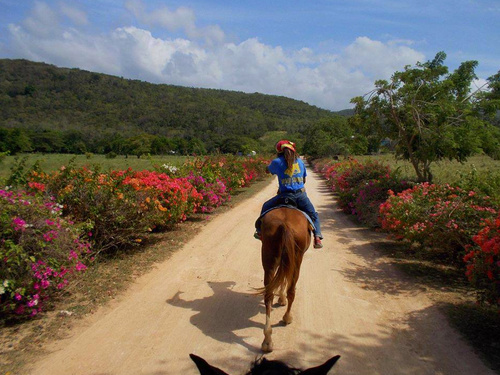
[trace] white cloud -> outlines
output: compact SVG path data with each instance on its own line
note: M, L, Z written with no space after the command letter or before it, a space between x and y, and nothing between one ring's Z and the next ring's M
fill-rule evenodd
M174 10L171 10L165 6L150 12L146 11L142 0L129 0L125 3L125 7L140 21L148 26L159 26L171 31L183 30L188 38L201 39L210 45L223 42L225 35L218 25L212 25L202 28L196 27L196 18L194 13L190 8L184 7L180 7Z
M193 11L186 7L180 7L172 11L165 7L160 8L148 13L145 9L141 0L128 0L125 4L126 8L143 23L149 26L153 26L158 25L166 28L171 31L176 31L180 29L190 29L195 28L195 16Z
M60 7L61 13L67 17L75 24L79 26L87 25L88 23L87 14L83 11L75 7L69 5L65 3L60 3Z
M359 69L375 79L388 78L395 70L400 69L405 65L409 64L413 64L418 61L424 62L425 58L423 54L407 46L407 42L390 41L386 43L379 41L372 40L367 37L358 37L354 42L346 48L345 53L341 58L344 62L344 65Z
M470 89L471 89L471 93L472 93L479 91L487 91L489 88L489 82L485 79L479 78L472 81Z
M19 25L9 25L11 47L17 56L64 66L74 67L158 83L166 83L198 87L204 87L282 95L301 100L325 108L337 110L350 107L349 100L355 96L362 95L371 90L376 79L388 79L393 72L418 61L424 61L424 55L409 47L407 41L380 42L366 37L359 37L350 45L334 54L320 54L308 48L288 52L279 46L266 45L254 37L238 43L224 42L224 34L217 25L201 29L196 27L194 13L185 7L172 10L162 8L156 12L146 13L140 1L129 1L126 8L148 25L160 25L171 30L183 30L186 36L182 38L157 38L148 30L134 26L119 27L107 34L93 35L74 28L65 28L56 22L59 14L44 3L38 2L27 20ZM71 14L76 27L79 21L85 21L84 13L71 13L67 8L61 8L61 12L67 16ZM40 33L34 25L45 25L54 21L49 33ZM203 31L208 33L205 40L201 40Z
M45 36L49 36L54 33L57 29L59 25L59 19L56 12L51 9L45 2L36 1L34 6L29 16L23 21L23 25L29 33L36 35Z

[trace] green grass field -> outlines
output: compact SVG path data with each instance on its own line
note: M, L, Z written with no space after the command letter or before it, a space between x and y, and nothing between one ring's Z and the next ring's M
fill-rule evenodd
M15 163L15 159L21 160L26 157L26 168L29 169L38 161L43 171L48 173L57 170L63 166L67 166L72 158L75 158L73 162L75 166L87 166L100 165L103 170L118 170L130 168L137 170L151 169L156 165L160 166L164 164L178 167L182 165L187 158L186 156L174 156L169 155L163 156L157 155L149 157L138 158L135 156L130 156L126 159L123 155L112 159L107 158L103 155L92 155L88 157L85 155L59 154L24 154L15 156L7 156L0 163L0 181L4 180L10 176L11 168Z
M489 174L500 174L500 160L496 160L484 155L476 155L468 159L467 162L461 163L454 161L443 161L435 163L431 166L435 183L448 183L452 185L457 183L460 179L476 170L479 176L486 176ZM394 170L399 169L402 177L413 180L417 179L412 165L408 161L396 160L392 154L384 154L373 156L355 156L359 161L376 160L388 165Z
M52 172L68 164L73 157L75 166L87 166L100 165L103 170L131 168L135 170L151 169L156 165L160 166L164 164L180 167L188 157L171 155L161 156L157 155L149 157L138 158L134 156L125 157L120 155L113 159L109 159L102 155L93 155L89 157L85 155L57 154L24 154L16 156L20 160L26 157L26 169L30 168L38 161L44 172ZM479 155L470 158L464 163L453 161L442 161L433 165L434 182L454 184L465 175L470 173L475 169L479 175L486 175L487 173L500 174L500 160L494 160L487 156ZM370 159L379 161L389 165L393 171L398 168L403 178L412 179L416 178L413 168L408 161L396 160L392 154L384 154L373 156L356 156L355 158L361 161L365 161ZM6 156L0 163L0 182L10 175L12 166L15 162L15 156Z

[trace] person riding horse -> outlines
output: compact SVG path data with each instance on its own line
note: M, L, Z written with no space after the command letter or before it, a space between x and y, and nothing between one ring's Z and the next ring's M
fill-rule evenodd
M319 216L307 195L304 185L306 181L307 171L303 162L297 153L295 143L287 140L282 140L276 143L277 158L271 161L267 168L267 172L277 176L279 185L278 194L264 203L261 212L261 216L266 212L275 207L288 200L294 202L298 209L306 213L311 219L314 226L314 248L318 249L323 247ZM260 229L257 225L254 237L260 240L261 238Z

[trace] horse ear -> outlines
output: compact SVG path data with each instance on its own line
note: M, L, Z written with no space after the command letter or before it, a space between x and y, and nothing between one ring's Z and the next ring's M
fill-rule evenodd
M190 358L194 361L201 375L228 375L227 373L223 371L216 367L212 366L206 361L202 358L193 354L190 354Z
M333 357L328 360L323 364L319 366L311 368L305 370L300 373L302 375L326 375L328 372L338 360L341 357L338 355Z

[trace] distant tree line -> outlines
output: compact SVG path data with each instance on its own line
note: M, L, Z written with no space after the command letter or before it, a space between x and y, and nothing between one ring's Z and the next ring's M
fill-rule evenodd
M85 153L135 155L176 153L183 154L270 152L278 138L288 138L297 142L300 152L315 157L342 155L361 155L387 151L412 162L421 180L431 180L430 164L444 158L462 160L473 154L481 152L500 159L500 72L488 78L486 87L479 91L471 91L477 61L465 61L456 71L449 73L444 63L447 54L440 51L433 60L407 67L401 72L395 72L390 81L375 81L375 90L363 96L353 98L354 110L346 110L335 113L285 97L220 90L189 88L131 80L75 69L68 69L22 60L0 60L0 152Z
M14 152L27 151L39 152L104 153L113 152L121 154L162 153L173 151L179 153L244 152L265 147L259 139L268 132L283 131L287 134L304 134L307 128L319 119L339 116L334 113L296 100L277 96L208 89L199 89L131 80L75 69L60 68L50 65L22 60L2 59L0 63L0 147Z

